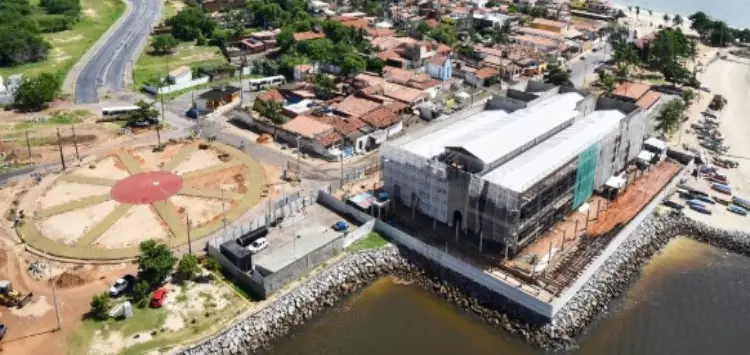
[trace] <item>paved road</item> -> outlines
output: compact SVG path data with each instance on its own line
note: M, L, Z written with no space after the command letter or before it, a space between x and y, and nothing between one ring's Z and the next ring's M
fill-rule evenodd
M76 103L94 103L98 102L97 90L102 87L114 91L125 91L125 81L126 67L147 38L153 23L160 15L161 7L158 1L150 0L128 0L132 6L132 10L108 39L97 51L86 64L79 74L76 82L75 93Z
M609 60L611 57L611 48L608 43L604 48L595 52L590 52L585 54L583 59L574 59L568 63L568 67L571 71L571 80L576 87L584 87L584 78L593 74L597 66L602 62Z

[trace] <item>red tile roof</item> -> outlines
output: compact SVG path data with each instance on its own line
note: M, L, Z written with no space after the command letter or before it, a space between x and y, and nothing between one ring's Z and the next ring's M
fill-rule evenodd
M479 69L475 74L476 77L483 80L497 75L498 71L493 68L486 67Z
M284 129L291 132L296 133L303 137L312 138L316 136L333 130L333 127L327 124L322 123L307 116L301 115L289 121L281 126Z
M367 30L369 36L373 38L391 36L395 33L391 30L386 28L371 28Z
M334 110L342 113L352 117L359 117L375 109L381 104L368 100L353 96L349 96L341 102L333 106Z
M362 116L361 119L365 122L376 128L382 129L387 127L395 123L399 120L398 114L393 110L386 107L381 107Z
M637 101L650 90L650 86L645 84L630 82L626 81L616 88L612 95L628 98Z
M319 143L325 147L328 147L342 141L343 139L342 135L335 131L333 131L317 136L316 139Z
M426 61L432 64L441 66L445 64L445 63L449 58L448 56L436 55L427 59Z
M306 32L302 32L294 33L294 40L298 42L301 41L311 40L325 37L325 35L324 34L310 31Z
M637 100L636 104L646 110L650 109L656 102L658 102L662 95L660 93L650 90L648 92L639 99Z
M286 100L284 96L276 89L272 89L262 93L257 96L256 100L258 100L266 102L271 101L275 101L281 103L285 102Z
M341 116L331 115L324 115L320 116L313 116L311 117L321 123L329 125L333 127L335 131L343 135L348 135L355 132L359 131L359 129L365 126L365 122L358 118L351 117L347 118Z

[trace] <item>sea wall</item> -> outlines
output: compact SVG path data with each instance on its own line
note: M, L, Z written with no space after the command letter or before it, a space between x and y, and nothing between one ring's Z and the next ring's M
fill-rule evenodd
M405 248L390 247L348 255L268 306L244 319L217 336L182 351L181 354L235 354L260 353L270 348L275 341L289 334L294 328L303 324L325 309L333 306L342 298L368 285L377 278L392 275L417 284L441 297L490 325L516 335L530 343L544 348L562 350L575 346L575 337L606 309L611 300L617 297L627 288L646 262L675 236L684 235L723 249L750 256L750 234L731 232L707 226L684 217L652 216L644 221L590 278L579 291L560 310L550 322L543 325L522 322L528 315L514 313L506 299L457 273Z

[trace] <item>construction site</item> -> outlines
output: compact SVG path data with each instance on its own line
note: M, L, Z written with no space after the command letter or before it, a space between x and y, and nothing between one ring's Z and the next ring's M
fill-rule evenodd
M604 98L595 98L583 92L532 82L523 89L507 89L505 96L496 96L480 110L446 120L424 130L383 146L384 188L392 198L395 212L392 223L420 240L517 287L545 302L550 302L567 287L600 252L614 235L644 209L675 178L682 165L665 160L665 155L645 159L641 149L644 139L645 114L635 105Z

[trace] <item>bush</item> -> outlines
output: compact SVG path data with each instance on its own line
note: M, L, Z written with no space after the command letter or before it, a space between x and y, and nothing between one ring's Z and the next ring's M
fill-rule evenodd
M221 269L221 264L215 259L211 257L207 257L204 262L204 267L208 270L214 272L219 272Z
M176 261L171 250L165 244L158 244L152 240L148 240L140 243L140 255L138 256L139 278L147 283L148 286L153 287L159 286L171 272Z
M191 254L185 254L180 260L178 264L177 271L180 274L187 280L192 279L200 270L197 257Z
M108 318L108 314L110 307L110 301L109 296L106 292L100 294L94 295L90 303L91 307L90 315L95 319L100 320L104 320Z
M63 14L76 17L80 16L82 8L81 7L80 0L40 0L40 6L45 9L47 13L52 14Z
M43 73L36 77L30 77L24 78L15 95L14 104L27 109L39 109L44 108L47 104L55 99L59 96L61 83L59 79L54 75L49 73Z
M133 301L138 307L142 308L146 306L148 302L148 298L150 294L151 287L150 287L148 282L144 280L139 280L136 284L133 289Z
M46 33L51 33L63 31L71 29L78 20L74 17L63 15L59 15L53 14L51 15L42 15L35 17L36 20L41 32Z

